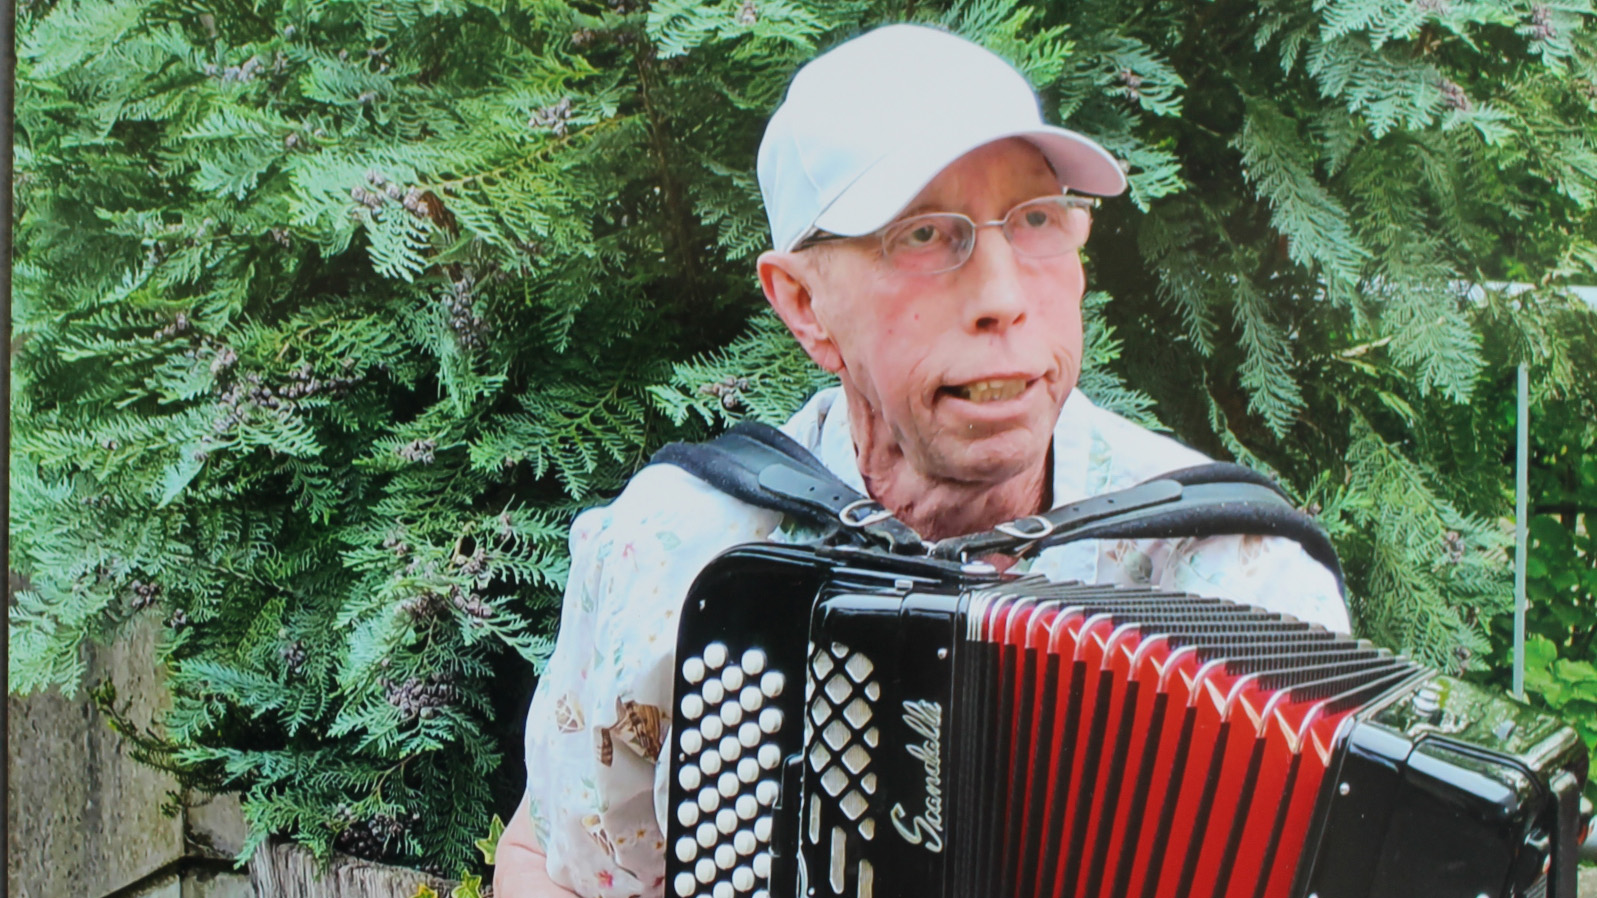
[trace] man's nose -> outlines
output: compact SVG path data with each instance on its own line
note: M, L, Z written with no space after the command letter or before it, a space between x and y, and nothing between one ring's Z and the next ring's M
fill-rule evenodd
M1021 280L1020 261L1001 228L989 226L977 230L971 257L964 266L973 281L966 313L967 327L976 332L1001 332L1023 321L1026 314L1026 299Z

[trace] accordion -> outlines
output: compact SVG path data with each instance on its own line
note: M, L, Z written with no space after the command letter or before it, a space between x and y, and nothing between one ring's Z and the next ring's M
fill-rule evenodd
M678 631L669 782L666 895L704 898L1154 896L1345 898L1372 896L1571 896L1588 758L1576 734L1557 720L1344 635L1249 606L1156 590L1062 584L960 564L851 548L750 545L728 551L703 571L686 600Z

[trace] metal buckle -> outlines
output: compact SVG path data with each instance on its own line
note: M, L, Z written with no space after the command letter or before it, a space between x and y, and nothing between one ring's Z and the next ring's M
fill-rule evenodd
M873 499L863 498L849 503L838 512L838 518L844 526L857 529L866 527L893 518L893 514ZM852 513L872 507L876 508L875 512L870 512L857 519L851 517Z
M1055 524L1041 515L1033 515L1010 522L996 525L994 531L1019 540L1030 541L1041 539L1052 534L1056 528ZM1035 522L1040 529L1033 531L1024 531L1018 525L1027 522Z

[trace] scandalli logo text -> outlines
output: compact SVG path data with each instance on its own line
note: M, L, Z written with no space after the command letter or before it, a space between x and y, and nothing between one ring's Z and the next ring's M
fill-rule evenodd
M939 703L928 701L903 701L905 725L915 733L924 738L924 742L905 745L907 752L924 766L926 795L924 814L913 817L906 826L904 819L908 814L901 804L895 804L889 812L894 827L902 837L912 845L921 845L933 853L940 853L943 846L943 834L940 744L941 707Z

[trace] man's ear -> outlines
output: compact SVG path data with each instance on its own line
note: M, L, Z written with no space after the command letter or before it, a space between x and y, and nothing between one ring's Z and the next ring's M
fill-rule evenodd
M766 298L806 352L817 365L834 374L841 373L843 362L835 342L817 317L810 284L815 274L808 261L792 252L766 251L757 260L757 270Z

